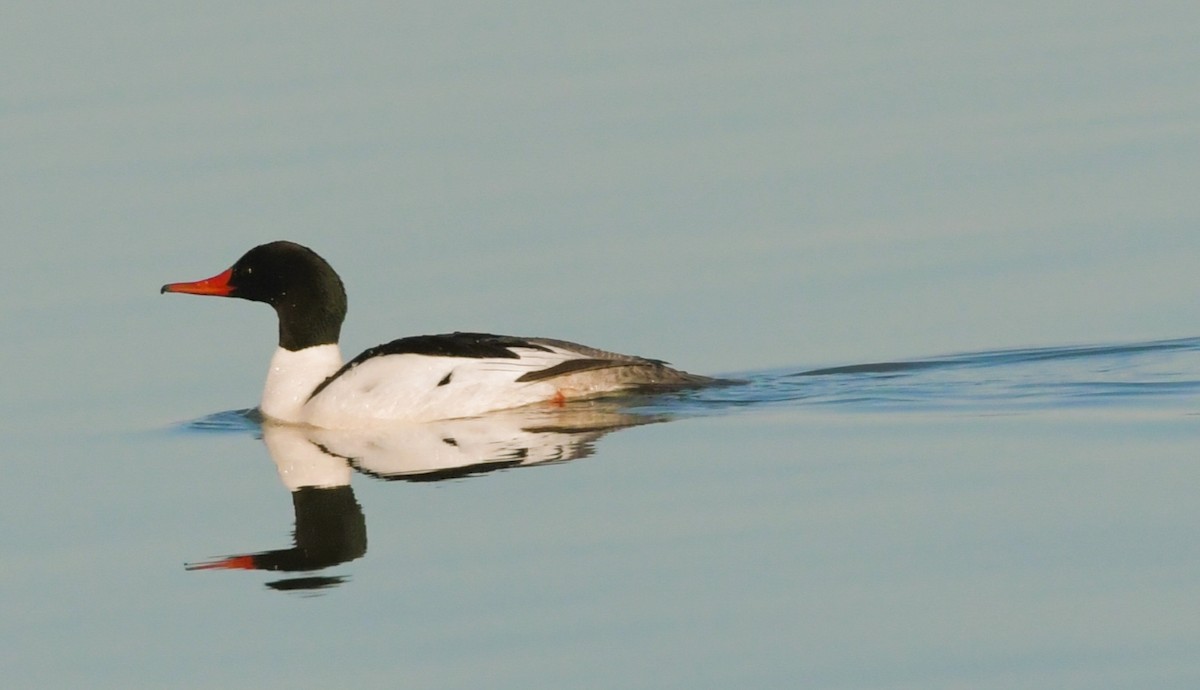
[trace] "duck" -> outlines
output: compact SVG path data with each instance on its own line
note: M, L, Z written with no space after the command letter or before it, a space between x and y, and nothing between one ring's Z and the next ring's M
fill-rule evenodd
M348 304L344 283L327 261L310 248L294 242L280 240L253 247L227 269L207 279L164 284L159 292L230 297L265 303L275 310L278 321L278 342L269 365L259 409L264 418L278 422L334 429L355 428L396 421L421 422L479 416L494 411L538 404L563 405L571 401L632 392L650 392L704 386L719 380L679 370L660 360L612 352L560 339L465 332L404 337L370 348L344 362L338 343Z

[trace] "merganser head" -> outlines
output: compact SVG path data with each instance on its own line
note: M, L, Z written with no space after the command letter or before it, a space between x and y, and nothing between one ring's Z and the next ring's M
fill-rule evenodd
M161 288L162 294L167 292L232 297L267 303L276 310L279 321L279 346L294 351L317 345L336 344L347 309L347 299L341 279L325 260L308 248L292 242L277 241L255 247L242 256L231 268L210 278L192 282L170 283Z

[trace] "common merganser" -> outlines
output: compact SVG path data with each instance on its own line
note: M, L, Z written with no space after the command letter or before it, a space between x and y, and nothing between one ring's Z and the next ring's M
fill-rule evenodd
M403 338L370 348L344 364L337 341L348 306L342 281L328 263L311 249L292 242L276 241L252 248L230 268L208 279L163 285L161 292L234 297L266 303L276 309L279 329L278 345L270 364L260 408L265 417L279 421L329 428L355 428L389 420L427 421L475 416L491 411L544 402L558 403L623 391L700 386L717 380L671 368L663 361L614 353L561 340L459 332Z

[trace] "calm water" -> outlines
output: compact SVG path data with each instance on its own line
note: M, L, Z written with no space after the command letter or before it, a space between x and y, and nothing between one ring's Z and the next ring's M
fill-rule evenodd
M1200 477L1193 462L1200 378L1200 339L1120 345L1004 351L816 370L745 373L744 384L681 395L593 403L353 434L262 425L251 411L228 411L162 429L112 434L16 435L22 461L10 463L8 487L54 487L6 499L7 664L18 685L379 686L697 687L1003 687L1188 686L1198 675L1196 601L1200 552L1192 536Z
M576 9L536 1L515 5L379 6L32 4L6 9L0 27L0 224L6 235L0 294L4 370L0 499L0 684L6 687L969 688L1196 687L1200 682L1199 468L1194 460L1200 408L1200 200L1200 11L1186 4L1010 3L998 7L628 3ZM279 237L311 244L342 273L350 293L346 354L398 336L460 329L566 338L741 379L740 385L354 435L265 426L252 413L275 336L270 311L244 302L159 297L160 284L216 274L253 244Z

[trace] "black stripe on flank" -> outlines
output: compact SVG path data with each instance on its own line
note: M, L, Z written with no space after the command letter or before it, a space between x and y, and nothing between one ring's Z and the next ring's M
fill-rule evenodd
M623 366L629 366L630 362L596 359L574 359L567 360L548 368L524 374L517 378L516 382L530 382L542 380L577 372Z

